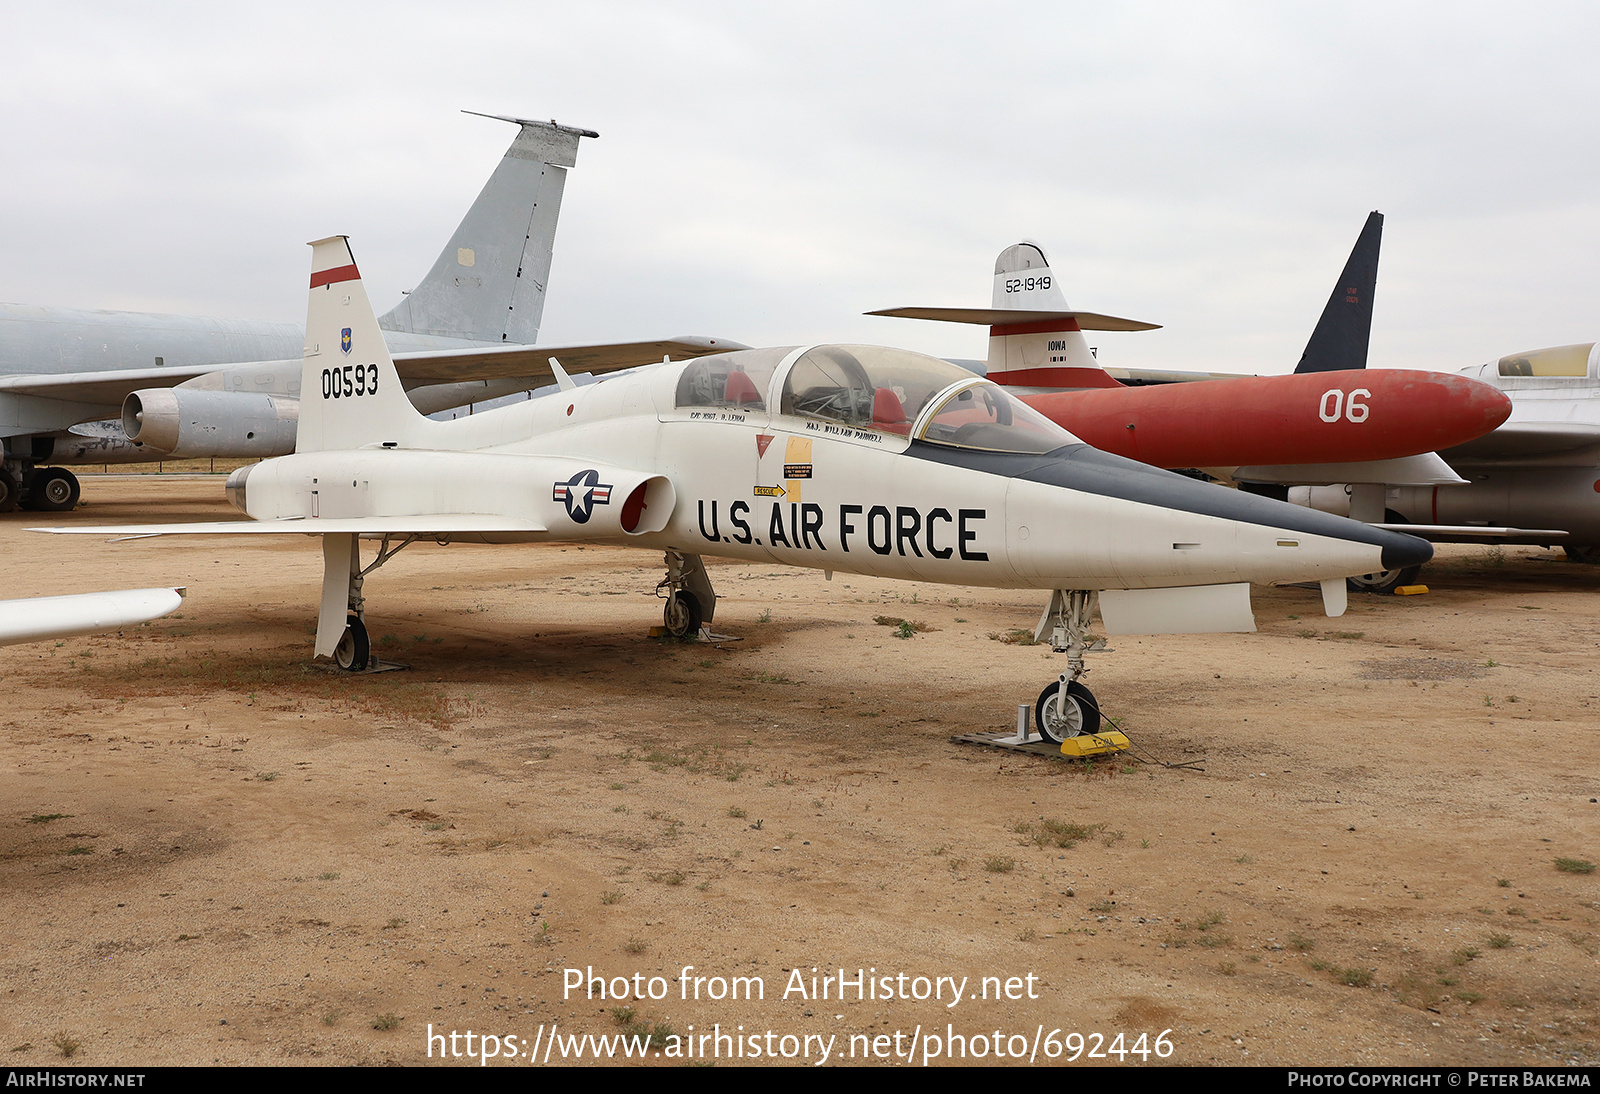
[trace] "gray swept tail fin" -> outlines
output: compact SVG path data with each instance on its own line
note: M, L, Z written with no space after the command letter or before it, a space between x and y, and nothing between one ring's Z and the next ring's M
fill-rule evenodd
M518 124L520 131L424 280L398 305L379 319L381 329L488 342L531 343L537 340L553 253L553 246L567 169L575 165L579 139L599 136L592 131L544 122L492 115L480 115Z
M1373 211L1369 216L1294 372L1301 373L1364 369L1367 364L1383 219L1381 212Z

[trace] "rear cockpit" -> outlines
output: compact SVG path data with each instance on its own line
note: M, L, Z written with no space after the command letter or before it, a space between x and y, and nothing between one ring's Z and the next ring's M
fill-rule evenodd
M711 408L767 413L775 403L778 414L851 428L909 437L935 444L993 451L1040 453L1078 442L1076 438L999 387L952 363L912 351L864 345L826 345L809 347L751 350L700 358L686 364L676 386L677 409Z

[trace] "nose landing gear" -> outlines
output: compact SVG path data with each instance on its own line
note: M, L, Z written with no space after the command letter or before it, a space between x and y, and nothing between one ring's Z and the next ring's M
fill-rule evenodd
M1099 708L1092 693L1079 680L1088 671L1084 663L1089 622L1097 600L1097 592L1086 590L1055 590L1035 632L1036 641L1048 640L1053 651L1068 654L1067 670L1041 692L1035 707L1036 724L1041 737L1055 745L1069 738L1098 732L1101 720Z
M665 555L666 575L657 585L657 595L665 595L663 625L667 635L682 641L695 641L701 634L702 628L711 623L715 611L716 597L700 556L668 550Z

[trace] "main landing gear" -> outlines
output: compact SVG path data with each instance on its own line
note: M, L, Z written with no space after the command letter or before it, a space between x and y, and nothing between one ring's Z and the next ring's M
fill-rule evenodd
M1088 625L1098 596L1093 590L1055 590L1035 632L1037 641L1048 640L1053 651L1067 653L1067 670L1043 689L1035 706L1036 724L1042 738L1054 745L1068 738L1098 732L1101 720L1100 711L1093 695L1079 680L1088 671L1084 663Z
M657 596L664 596L663 625L668 636L683 641L695 641L700 635L703 627L712 622L716 604L716 597L700 556L668 550L665 555L666 575L657 586Z
M393 544L390 536L383 536L377 555L367 567L361 568L357 534L323 534L324 580L315 651L315 656L330 656L342 670L354 672L367 671L372 665L370 639L364 623L364 600L362 593L363 579L420 537L406 535Z
M81 495L80 481L67 469L56 467L28 467L8 462L0 471L0 512L11 512L19 509L49 512L66 512L76 507Z
M1393 594L1398 588L1415 584L1420 573L1421 566L1413 566L1403 568L1387 570L1347 578L1347 586L1351 591L1372 593L1384 595Z

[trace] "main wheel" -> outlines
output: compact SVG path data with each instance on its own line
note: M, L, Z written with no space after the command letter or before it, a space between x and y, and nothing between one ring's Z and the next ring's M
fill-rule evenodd
M21 499L21 479L6 471L0 471L0 513L15 511L19 506Z
M1040 695L1035 710L1037 728L1044 739L1053 744L1059 744L1068 738L1097 732L1102 720L1096 699L1085 686L1075 681L1068 685L1064 704L1056 703L1059 681L1047 685Z
M1394 593L1397 588L1415 583L1420 572L1421 566L1413 566L1348 577L1347 588L1351 591L1386 595Z
M696 597L691 593L680 589L673 592L668 597L664 608L663 617L664 628L671 637L685 641L691 641L698 637L702 622L702 610Z
M370 658L370 646L368 634L363 622L359 617L352 616L334 652L335 663L342 669L353 672L367 670Z
M73 510L80 499L81 489L79 482L71 472L60 468L39 469L34 475L27 496L28 507L41 511L62 512Z

